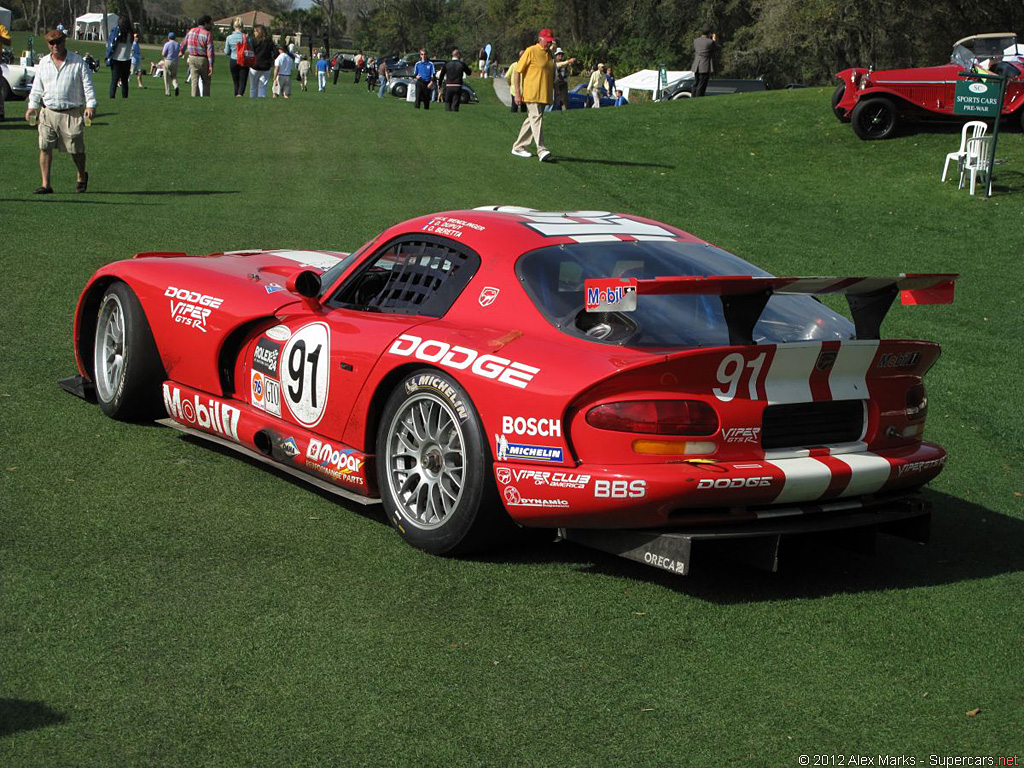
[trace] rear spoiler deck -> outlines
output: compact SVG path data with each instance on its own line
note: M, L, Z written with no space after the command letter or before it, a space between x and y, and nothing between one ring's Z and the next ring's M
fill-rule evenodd
M769 298L775 294L793 294L816 295L841 294L846 296L859 339L879 339L882 321L899 292L902 305L948 304L953 302L954 283L960 276L956 273L907 273L892 277L791 277L703 276L660 277L651 279L621 278L586 280L586 311L634 311L638 295L716 295L720 297L729 331L731 345L753 344L753 330Z

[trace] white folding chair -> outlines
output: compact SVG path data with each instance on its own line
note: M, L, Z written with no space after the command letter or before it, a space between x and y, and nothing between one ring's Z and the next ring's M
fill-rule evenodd
M960 146L957 152L948 153L946 157L942 177L943 182L946 180L948 168L951 161L955 161L959 166L963 161L966 154L966 145L969 138L979 138L985 136L987 129L987 123L980 121L970 121L963 125Z
M970 173L970 194L975 195L976 180L980 176L983 180L983 184L987 184L990 176L992 163L993 139L992 135L978 138L967 139L966 148L966 153L961 169L959 188L963 188L965 176Z

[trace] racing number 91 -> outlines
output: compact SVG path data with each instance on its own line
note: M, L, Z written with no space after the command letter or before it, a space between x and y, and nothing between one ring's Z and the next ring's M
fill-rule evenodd
M285 401L292 416L300 423L306 426L312 426L318 423L323 415L326 403L329 381L329 370L328 359L330 346L328 325L318 322L301 327L293 334L286 345L283 353L282 380L281 384L285 394Z
M731 353L723 358L717 370L717 382L723 386L713 388L713 394L720 400L726 402L730 401L735 397L744 377L747 376L747 385L749 400L758 400L757 390L762 369L767 353L762 353L748 362L741 353Z

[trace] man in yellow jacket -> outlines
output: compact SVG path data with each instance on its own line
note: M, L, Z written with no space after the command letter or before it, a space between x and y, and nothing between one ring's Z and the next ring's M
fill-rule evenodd
M545 107L553 102L553 93L555 64L550 52L554 37L550 29L542 29L539 34L537 43L524 51L516 65L516 70L512 80L513 104L525 103L527 108L527 116L511 151L513 155L520 157L530 157L531 153L527 149L532 139L536 146L537 156L542 163L552 155L543 143L542 120Z

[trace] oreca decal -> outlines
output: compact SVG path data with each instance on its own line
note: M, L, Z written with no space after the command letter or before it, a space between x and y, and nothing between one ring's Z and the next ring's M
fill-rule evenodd
M287 342L278 365L283 398L292 416L302 425L311 427L319 423L324 413L328 394L330 362L330 330L325 322L316 322L304 326L295 331Z
M396 355L414 358L456 370L470 370L473 374L489 379L496 379L500 382L519 388L525 388L541 369L491 354L483 354L471 349L435 340L422 338L411 334L401 334L392 344L388 352Z

